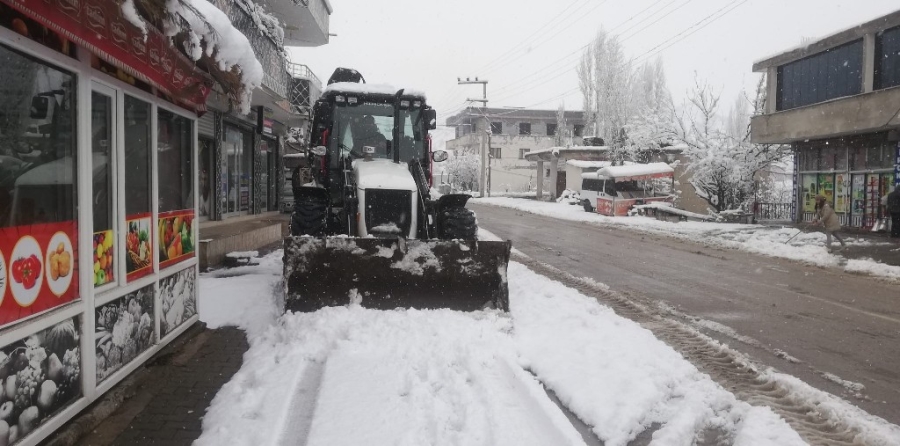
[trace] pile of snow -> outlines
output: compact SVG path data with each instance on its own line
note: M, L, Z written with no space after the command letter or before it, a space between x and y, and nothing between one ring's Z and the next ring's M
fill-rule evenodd
M660 426L653 434L655 445L691 444L696 434L710 427L725 434L733 445L804 445L798 434L768 408L753 407L740 401L643 328L592 299L512 262L509 269L511 313L401 310L377 311L355 306L328 308L315 312L273 316L280 251L265 257L259 267L246 267L243 277L201 276L201 318L212 327L232 323L247 330L250 347L240 371L218 392L203 420L203 433L195 444L307 444L578 445L584 441L540 387L544 383L580 419L592 426L593 433L608 445L624 445L652 426ZM262 307L253 318L244 314L253 306ZM217 313L212 321L206 312L213 307Z
M798 261L824 267L839 267L849 271L900 280L900 267L883 264L871 259L846 260L838 255L828 252L825 246L825 235L821 232L798 233L799 229L792 227L778 227L744 224L727 224L708 222L668 222L646 217L611 217L585 212L579 207L561 205L557 203L531 200L520 200L502 197L474 198L476 203L505 207L544 216L608 227L615 227L673 237L709 246L730 248L758 254ZM866 246L872 242L846 237L847 246Z

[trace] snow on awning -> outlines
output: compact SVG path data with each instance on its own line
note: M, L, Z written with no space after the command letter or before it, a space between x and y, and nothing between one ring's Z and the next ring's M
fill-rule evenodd
M638 164L619 166L611 166L600 169L597 173L598 176L604 176L608 178L613 178L615 182L652 179L655 178L668 178L672 177L674 173L674 169L665 163L651 163L647 164Z

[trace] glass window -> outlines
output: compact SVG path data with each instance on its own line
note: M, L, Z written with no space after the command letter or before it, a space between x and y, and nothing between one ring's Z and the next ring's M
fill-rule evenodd
M870 169L886 168L893 167L892 160L890 156L885 157L884 151L882 145L877 145L871 146L867 149L867 168Z
M519 126L519 135L530 135L531 133L531 124L529 123L520 123Z
M178 210L193 209L193 162L192 158L193 146L192 121L169 111L160 109L158 113L158 141L157 153L159 180L159 213Z
M502 134L502 122L491 122L491 133L494 134Z
M525 155L531 150L527 148L520 148L519 151L519 159L525 159Z
M0 44L0 179L0 254L0 295L6 290L5 297L0 300L0 325L16 321L68 302L78 297L78 281L75 275L78 243L76 229L76 158L75 91L76 77Z
M843 171L848 170L849 165L848 154L849 150L845 147L835 150L835 170Z
M874 88L877 89L887 88L900 85L900 27L896 27L878 34L876 38L874 78Z
M866 160L866 156L867 150L863 147L853 147L849 149L850 155L851 170L862 170L867 168Z
M556 134L557 128L557 124L553 123L555 124L547 124L547 136L555 136Z
M819 164L819 170L832 170L835 168L836 148L827 144L826 146L820 149Z
M227 212L233 212L248 211L250 199L253 136L250 132L233 126L226 126L225 138L223 149L226 157L227 181Z
M92 189L93 225L93 284L98 286L115 281L116 272L115 263L114 199L112 182L113 174L113 98L97 92L93 92L91 110L91 138L93 174Z
M779 67L778 72L778 92L776 100L776 107L779 111L821 102L836 98L860 93L862 85L862 40L858 40Z
M806 171L813 171L818 170L819 166L819 149L815 148L813 149L808 149L802 152L803 156L801 159L801 170Z
M214 144L212 140L201 138L200 143L199 155L198 155L200 167L199 175L199 215L203 217L209 217L212 212L212 191L211 186L213 179L213 150Z
M125 186L124 197L126 216L126 269L129 281L151 274L153 260L151 244L152 225L151 220L151 133L151 104L126 95L124 101L124 162L125 166L124 177Z
M577 137L583 137L584 125L576 124L578 125L574 125L574 136Z

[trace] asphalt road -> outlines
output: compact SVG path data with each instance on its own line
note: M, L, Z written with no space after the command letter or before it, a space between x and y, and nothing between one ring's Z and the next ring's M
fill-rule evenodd
M530 214L510 209L469 203L469 207L476 211L480 226L502 238L512 240L514 248L537 260L567 271L576 276L590 277L634 298L667 304L686 316L677 316L712 328L703 332L746 354L756 361L797 377L816 387L840 396L869 412L900 425L900 286L869 277L731 250L710 248L697 244L621 229L605 228ZM861 390L852 383L863 384Z

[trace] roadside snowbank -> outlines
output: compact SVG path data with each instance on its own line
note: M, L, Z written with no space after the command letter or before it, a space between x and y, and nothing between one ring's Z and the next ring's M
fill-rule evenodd
M640 216L626 217L611 217L585 212L581 207L557 203L499 197L473 199L474 203L510 208L539 215L601 226L609 226L673 237L710 246L724 247L774 257L784 258L824 267L842 267L849 272L864 273L894 279L900 279L900 267L884 264L870 259L845 261L842 257L829 253L825 248L825 235L821 232L802 233L797 236L798 228L777 228L758 225L712 223L708 222L668 222ZM847 244L851 246L864 246L872 243L867 241L856 241L847 236Z
M658 445L690 444L696 434L711 429L728 437L734 444L773 445L803 444L796 432L770 410L741 403L647 330L572 289L538 275L518 263L509 264L511 313L400 310L378 311L351 306L273 317L276 284L280 284L280 251L263 258L261 264L201 277L201 319L211 325L237 325L247 330L250 347L240 371L217 394L203 420L204 432L195 445L232 444L300 444L503 445L584 444L582 439L540 387L542 381L608 445L623 445L654 424L662 425L652 436Z

